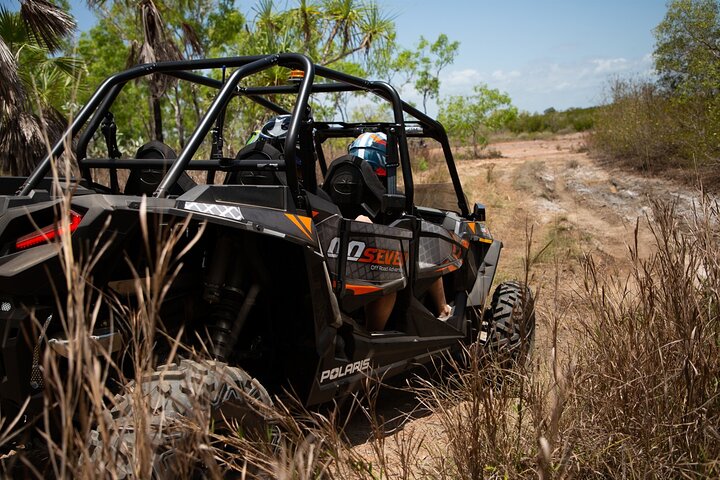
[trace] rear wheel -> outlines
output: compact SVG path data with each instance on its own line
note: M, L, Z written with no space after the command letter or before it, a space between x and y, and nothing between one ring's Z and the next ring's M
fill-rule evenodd
M493 295L490 307L486 312L482 323L481 334L485 349L504 366L511 366L526 362L531 352L535 333L535 321L534 301L531 290L525 284L510 281L502 283L497 287Z
M222 475L216 464L212 449L208 448L209 431L234 431L246 438L273 444L278 441L277 427L269 417L272 400L261 384L241 369L218 362L182 360L179 364L170 364L142 378L139 384L142 392L137 392L137 383L129 384L125 394L116 397L114 406L106 415L105 429L98 428L90 434L90 459L99 473L113 472L119 478L150 477L157 479L193 478Z

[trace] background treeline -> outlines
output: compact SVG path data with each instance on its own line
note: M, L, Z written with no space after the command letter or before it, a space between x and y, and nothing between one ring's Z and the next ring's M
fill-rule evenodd
M484 84L475 85L470 95L440 97L441 72L455 61L460 44L442 33L435 39L420 37L412 47L397 45L395 19L375 0L302 0L286 3L264 0L241 6L230 0L105 0L88 2L96 18L95 26L75 37L76 26L65 1L54 4L39 0L19 0L18 12L0 5L0 171L16 175L27 174L57 138L69 120L107 76L140 63L289 51L307 54L316 62L351 74L388 81L403 93L404 98L413 98L424 112L434 105L454 144L471 147L472 154L477 157L493 132L562 132L587 129L592 122L586 110L559 112L550 109L541 114L519 113L507 94ZM160 75L126 85L113 108L121 153L129 157L147 140L160 140L180 150L214 96L211 89L183 83ZM350 100L347 94L337 94L312 103L315 119L367 121L389 119L388 107L368 100ZM267 120L268 113L247 101L226 117L225 139L231 156L250 134ZM272 69L254 80L271 86L288 82L287 69ZM90 154L105 155L91 145ZM104 142L100 140L97 148L104 149Z
M553 108L548 108L542 113L536 113L522 112L507 125L507 129L514 133L534 133L545 132L560 133L581 132L589 130L594 126L594 119L597 111L597 107L590 107L588 108L573 108L563 111L558 111Z

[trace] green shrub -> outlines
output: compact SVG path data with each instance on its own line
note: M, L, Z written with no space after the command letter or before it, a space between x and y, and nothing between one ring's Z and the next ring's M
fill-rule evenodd
M611 85L611 102L598 111L591 143L592 148L597 152L611 158L624 161L634 166L645 169L662 169L671 166L691 167L697 165L709 164L718 156L717 128L720 124L720 103L717 99L698 96L691 98L676 98L653 83L618 80Z

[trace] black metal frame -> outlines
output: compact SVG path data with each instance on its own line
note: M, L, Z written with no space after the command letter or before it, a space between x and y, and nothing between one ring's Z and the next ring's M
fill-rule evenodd
M411 212L414 206L414 186L406 137L426 137L435 139L441 145L457 198L459 211L465 218L470 215L445 129L440 123L401 100L396 90L386 82L367 80L314 64L307 56L291 53L154 63L137 66L111 76L102 83L63 135L43 159L17 192L18 197L28 195L48 173L53 158L58 158L76 135L80 134L77 142L76 155L83 177L92 183L90 169L100 167L115 168L137 166L137 161L131 163L116 159L86 159L87 146L124 85L137 78L154 74L164 74L220 90L176 159L172 162L143 160L145 166L170 166L153 196L163 199L184 170L217 170L258 168L247 163L228 162L220 159L190 161L233 96L241 95L279 114L288 111L263 96L271 94L297 94L285 146L286 162L263 162L263 168L275 168L286 172L288 187L297 201L302 203L296 169L284 167L295 164L295 147L311 93L325 93L363 91L375 94L392 104L394 123L384 125L396 142L405 189L406 209ZM300 84L259 87L240 87L239 83L243 78L275 66L298 69L305 73ZM197 70L236 68L224 82L191 72ZM349 128L357 128L363 124L347 123L346 128L327 129L323 134L327 137L346 136ZM388 194L397 194L394 165L388 167ZM405 113L417 119L415 131L406 129ZM328 79L331 83L314 83L316 75Z

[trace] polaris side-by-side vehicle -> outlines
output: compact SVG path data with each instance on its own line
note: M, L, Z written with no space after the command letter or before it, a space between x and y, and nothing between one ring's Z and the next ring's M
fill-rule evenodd
M232 382L263 400L292 389L306 405L322 404L354 391L366 377L387 377L481 341L482 348L504 350L514 357L526 354L536 326L531 292L518 282L502 283L488 299L502 245L487 230L483 205L468 205L443 125L401 100L396 90L387 83L354 77L319 65L297 53L146 64L112 75L100 86L61 138L28 178L0 178L0 417L12 418L23 410L17 427L29 430L43 410L43 357L48 348L61 359L74 344L60 322L68 295L59 240L70 241L77 258L94 259L86 277L96 295L105 295L132 310L138 302L135 283L152 270L154 249L144 248L169 227L183 228L172 253L184 252L158 312L164 334L155 337L154 362L159 373L142 377L149 393L170 370L163 393L174 398L163 407L181 412L189 403L181 382L200 371L211 378L204 383L215 405L238 400L223 387ZM193 106L193 133L171 146L154 139L123 153L118 146L124 120L113 116L113 105L141 78L154 76L185 84L175 92L205 92ZM128 319L109 301L99 309L91 339L96 351L122 359L129 345ZM322 99L350 93L375 109L378 101L387 107L388 120L355 122L321 117L333 103ZM346 145L365 132L381 132L387 136L386 181L381 182L363 159L347 154ZM275 115L290 115L282 146L260 138L246 145L242 137ZM396 296L388 323L382 332L367 329L367 305L387 295ZM61 180L62 190L52 189L51 164L61 157L76 162L77 175ZM440 279L451 316L438 317L428 291ZM204 352L166 366L176 337L187 347L177 352ZM289 83L268 86L269 71L293 70ZM253 112L255 123L241 133L227 130ZM131 415L126 404L114 404L114 416ZM107 386L122 396L122 384ZM361 214L372 222L355 220Z

